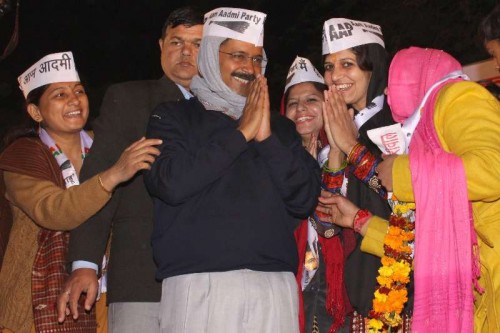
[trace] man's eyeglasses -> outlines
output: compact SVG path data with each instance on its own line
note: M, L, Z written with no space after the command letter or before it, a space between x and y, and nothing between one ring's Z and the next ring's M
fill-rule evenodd
M250 59L252 63L254 66L258 66L263 68L266 67L268 59L265 58L261 56L249 56L246 54L241 52L227 53L229 52L218 51L221 53L229 55L234 62L238 64L244 64Z

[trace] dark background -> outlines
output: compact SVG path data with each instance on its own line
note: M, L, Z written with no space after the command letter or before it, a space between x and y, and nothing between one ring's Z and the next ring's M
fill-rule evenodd
M382 27L388 52L392 55L399 49L413 45L443 49L465 64L489 58L477 36L477 28L480 21L496 5L497 0L327 0L302 1L298 0L235 1L109 0L19 0L19 42L13 52L0 62L0 139L12 125L22 122L24 115L22 94L17 85L17 76L46 54L71 50L74 54L79 73L89 94L91 109L91 119L97 116L104 92L110 84L122 81L158 78L162 75L158 42L164 20L172 9L185 5L196 5L204 12L221 6L238 7L257 10L267 13L264 44L269 60L266 72L269 81L273 109L278 107L287 71L296 55L308 57L322 73L321 58L321 35L323 22L332 17L344 17L378 24ZM14 30L17 0L0 0L0 4L8 2L13 7L0 17L0 53L4 50Z

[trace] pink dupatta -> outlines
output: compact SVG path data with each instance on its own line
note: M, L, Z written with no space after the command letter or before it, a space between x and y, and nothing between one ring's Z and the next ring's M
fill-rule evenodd
M409 154L411 174L416 207L414 272L415 284L415 292L412 331L417 333L438 332L473 332L473 281L477 276L473 250L476 241L468 198L465 170L461 158L446 151L441 147L435 128L434 119L434 108L440 89L445 85L459 80L455 79L440 84L430 96L421 111L421 118L410 143ZM406 119L416 108L430 86L450 72L461 69L460 64L454 59L443 51L415 48L399 51L394 58L389 74L389 103L399 121Z

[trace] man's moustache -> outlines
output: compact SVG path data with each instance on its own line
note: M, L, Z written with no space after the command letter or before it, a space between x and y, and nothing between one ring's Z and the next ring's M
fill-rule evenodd
M231 75L235 77L243 79L243 80L252 81L256 79L256 76L252 74L240 73L232 73Z

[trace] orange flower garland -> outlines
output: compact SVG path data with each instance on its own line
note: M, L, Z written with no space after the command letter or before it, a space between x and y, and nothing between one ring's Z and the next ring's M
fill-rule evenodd
M370 319L368 325L370 333L375 333L397 331L404 321L401 315L405 304L408 300L408 293L406 287L410 280L409 276L412 268L412 245L414 238L414 214L415 204L399 202L395 200L390 200L393 210L389 222L389 228L387 234L384 239L384 255L381 260L382 265L378 271L380 275L376 278L379 285L374 294L373 304L373 308L369 315Z

